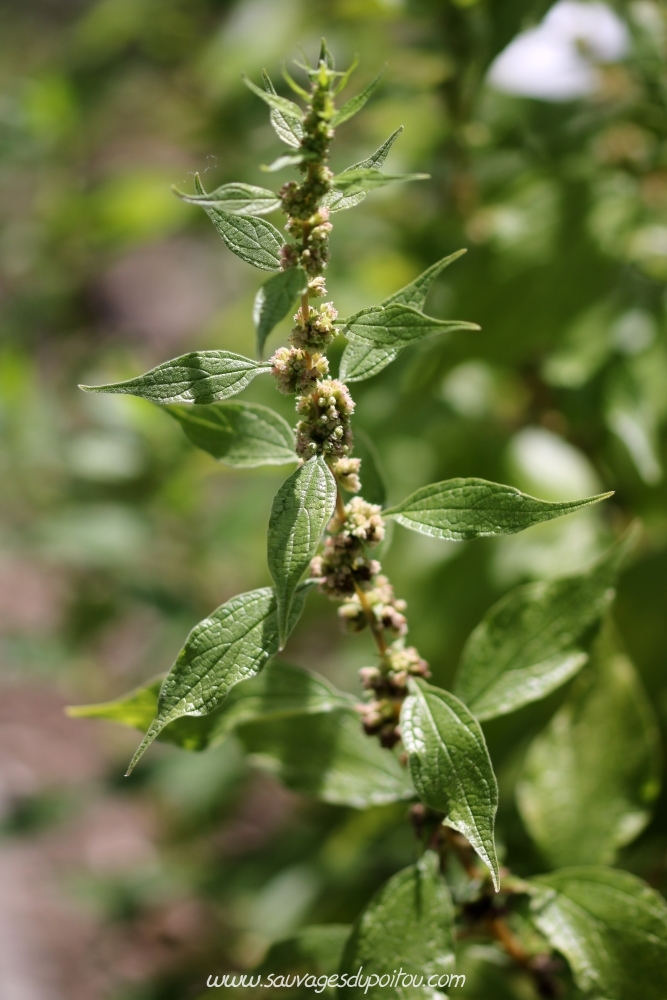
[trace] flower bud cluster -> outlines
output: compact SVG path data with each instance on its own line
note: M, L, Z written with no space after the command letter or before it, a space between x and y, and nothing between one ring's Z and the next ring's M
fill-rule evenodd
M297 397L296 411L303 417L296 426L297 436L296 450L298 455L307 460L315 454L340 457L346 455L350 451L352 444L352 435L350 425L350 419L354 409L354 403L346 386L338 380L326 379L316 383L310 394Z
M366 591L365 596L376 620L382 629L389 630L395 637L403 637L407 632L407 623L404 613L407 606L404 600L395 598L393 588L386 576L380 574L373 582L372 588ZM350 632L361 632L368 623L366 615L358 597L356 593L338 609L339 618L344 629Z
M328 375L329 370L328 359L318 354L310 355L307 351L294 347L282 347L277 350L270 360L272 367L272 373L277 380L277 388L284 394L300 393L304 394L311 392L317 382L323 379Z
M361 459L355 458L343 457L334 462L331 467L332 472L340 485L349 493L357 493L361 488L361 483L359 477L359 473L361 465Z
M333 599L349 598L355 595L357 585L365 588L380 571L380 564L375 560L367 558L364 547L379 544L385 534L379 506L370 504L355 496L344 508L344 518L342 522L335 516L329 526L338 532L327 537L322 554L314 558L311 563L311 576L320 579L320 589Z
M400 740L399 720L401 705L407 693L407 683L410 676L425 678L431 676L428 664L420 656L415 647L404 647L400 641L394 643L382 658L380 666L364 667L360 672L363 687L374 694L373 699L358 706L364 729L368 735L378 735L383 746L391 747Z
M319 308L309 307L308 319L304 322L301 309L294 316L295 326L290 337L291 343L298 347L304 348L311 351L322 351L330 345L336 334L335 323L338 313L332 302L325 302Z

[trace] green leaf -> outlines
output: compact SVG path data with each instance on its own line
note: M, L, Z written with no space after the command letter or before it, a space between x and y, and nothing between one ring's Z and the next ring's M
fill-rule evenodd
M290 311L295 301L307 291L308 279L304 270L298 266L281 272L270 278L261 286L256 295L253 310L253 320L256 328L257 346L257 355L261 358L266 340L273 329Z
M179 422L190 441L224 464L239 468L249 468L264 465L280 465L298 461L294 449L295 443L293 431L282 417L269 408L258 404L235 402L196 407L178 406L168 407L168 412Z
M291 605L299 582L315 553L320 540L335 508L337 490L336 481L322 456L315 456L294 472L280 488L274 500L269 522L267 548L269 569L275 584L281 649L287 637Z
M221 186L208 194L199 194L191 195L183 193L174 189L177 195L186 202L222 210L230 214L254 216L270 213L280 208L281 202L277 195L271 191L257 186L240 183L230 183Z
M366 190L361 190L351 193L345 193L341 190L329 190L322 200L322 204L329 209L330 213L336 212L354 207L366 198ZM369 169L381 167L385 161L390 150L398 136L402 133L404 127L400 125L371 156L348 167L342 173L359 169Z
M515 533L538 523L552 519L601 501L611 496L611 492L576 501L560 502L547 502L529 496L512 487L493 483L477 478L456 478L421 488L397 505L382 513L384 517L392 517L405 527L433 537L455 540L469 540L474 538Z
M401 714L401 731L413 782L422 801L432 808L445 813L445 823L465 836L490 870L495 888L499 890L499 873L494 841L494 824L498 801L497 784L481 727L467 707L450 693L417 680L409 680L409 696L403 703Z
M266 172L276 172L290 166L296 166L314 158L312 154L304 152L295 154L286 154L279 157L270 164L261 166L261 169Z
M301 108L290 100L277 95L273 86L268 79L268 75L264 74L264 78L265 86L269 82L271 89L262 90L251 80L244 74L242 74L242 79L245 85L273 109L279 111L284 115L302 122L304 117Z
M278 137L286 144L294 148L298 148L303 137L302 114L297 105L292 106L297 109L298 114L277 106L272 107L270 114L270 121ZM277 96L275 89L267 73L263 71L264 86L266 91L273 96Z
M469 638L463 652L454 690L478 718L484 720L505 714L533 701L543 698L573 676L588 660L587 641L609 607L615 595L613 587L620 564L628 548L624 538L590 569L576 575L550 581L542 581L515 588L491 608Z
M379 84L383 74L383 70L370 82L364 90L344 104L334 115L330 123L331 128L335 128L352 117L362 109Z
M168 724L181 717L207 715L220 705L235 685L257 674L279 647L277 604L272 588L263 588L234 597L193 628L160 691L157 713L128 768L128 776L149 745ZM293 628L301 613L310 585L306 583L299 588L292 602L288 631Z
M284 974L326 976L333 976L338 970L343 949L352 929L350 925L329 924L325 925L311 925L303 928L293 937L277 942L271 946L259 970L266 975L272 974ZM302 984L300 991L290 990L287 995L291 1000L295 997L313 998L313 990Z
M332 184L336 189L346 192L368 191L394 183L431 179L430 175L422 173L393 175L384 173L376 168L348 168L344 172L332 178Z
M211 220L226 246L243 260L262 270L275 271L280 270L281 260L281 248L286 242L279 230L270 223L265 220L251 216L243 216L235 215L209 205L206 194L197 175L195 178L195 186L198 194L205 197L199 203Z
M654 714L631 661L620 651L610 628L601 634L594 649L591 668L583 673L564 705L529 748L517 790L519 808L527 828L552 867L580 864L612 864L618 849L633 840L650 821L651 808L660 790L660 759L659 734Z
M271 372L271 364L258 362L227 351L202 351L193 352L163 363L143 375L121 382L98 386L79 386L83 391L127 394L137 396L159 404L188 403L207 404L227 399L241 392L258 374Z
M369 739L363 731L357 713L351 710L335 710L325 714L253 722L238 728L237 735L256 763L269 770L290 789L325 802L361 809L412 798L414 792L406 772L392 752L381 747L377 741Z
M532 880L533 894L531 902L532 918L540 931L554 948L563 954L569 963L578 987L589 995L607 1000L664 1000L667 977L667 905L660 895L636 877L624 871L594 866L567 868Z
M303 668L272 660L260 674L234 686L220 706L206 716L184 716L167 725L158 735L157 740L179 745L183 749L200 751L221 742L239 726L249 722L324 713L347 707L353 702L352 697L339 691L323 678ZM161 676L121 698L101 704L67 707L67 714L73 717L103 718L133 728L144 730L148 728L158 712L158 697L165 676Z
M340 368L340 378L347 382L361 381L378 373L397 358L402 348L398 347L387 348L383 347L374 347L364 341L350 341L343 352ZM428 292L433 282L443 270L467 251L462 249L435 263L412 282L382 302L381 306L385 307L393 303L409 306L421 310L425 303Z
M363 343L374 348L401 348L431 335L456 330L479 330L480 326L465 321L441 320L428 316L413 307L394 302L386 306L380 305L364 309L342 322L345 334L349 340Z
M339 987L339 996L372 1000L397 1000L444 997L444 989L454 968L453 906L447 886L439 872L437 854L428 850L416 864L401 870L379 889L358 919L344 950L340 971L354 982L357 972L362 970L354 986ZM434 982L427 984L434 976Z
M355 455L361 459L360 479L362 484L361 494L367 502L381 505L385 503L387 490L386 483L381 467L380 457L370 436L362 428L354 426Z

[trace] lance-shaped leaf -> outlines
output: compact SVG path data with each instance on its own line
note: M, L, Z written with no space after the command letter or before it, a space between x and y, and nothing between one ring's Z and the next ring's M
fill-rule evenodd
M376 168L348 168L347 170L333 177L332 184L336 189L346 192L370 191L390 184L429 179L431 175L418 173L412 174L386 174Z
M383 165L394 142L405 128L400 125L371 156L348 167L341 173L362 169L378 169ZM347 194L341 190L333 189L326 194L322 202L323 205L329 208L330 213L348 209L354 207L366 198L366 190L361 190Z
M266 172L276 172L291 166L296 166L314 158L313 154L303 152L294 154L286 154L279 157L270 164L261 166L261 169Z
M457 478L422 487L397 505L382 513L384 517L392 517L405 527L433 537L460 541L481 537L516 533L538 523L552 519L601 501L611 496L611 492L576 501L560 502L547 502L529 496L512 487L493 483L477 478Z
M227 399L244 390L258 374L271 372L271 365L251 360L243 356L225 351L193 352L163 363L148 372L127 381L98 386L78 386L85 391L134 395L160 404L187 403L207 404Z
M267 89L263 90L258 86L244 74L242 74L243 81L248 88L272 108L301 122L304 116L300 107L290 100L277 95L266 74L264 74L264 79L265 85L269 82L271 89Z
M365 735L355 711L344 709L317 715L313 714L261 720L238 726L236 735L257 764L267 769L292 790L328 803L360 809L413 798L414 791L406 771L392 752L385 749Z
M293 104L298 113L287 110L282 106L273 106L270 113L270 121L278 137L286 144L294 148L298 148L303 137L302 118L301 110ZM264 89L273 96L277 96L276 91L267 73L263 70Z
M607 1000L663 1000L667 981L667 905L662 896L636 877L624 871L598 866L568 868L532 879L533 895L531 901L532 920L551 945L564 955L570 965L576 984L586 995Z
M467 707L450 693L417 680L409 680L409 694L403 704L401 714L401 733L408 756L411 776L417 792L425 804L445 814L445 823L465 836L490 870L495 889L499 890L499 873L494 841L494 824L498 801L497 784L481 727Z
M290 311L295 301L307 291L308 279L304 270L298 266L281 272L270 278L261 286L256 295L253 310L253 320L256 328L257 354L261 358L265 342L272 330Z
M481 329L477 324L453 320L442 320L431 317L412 307L395 302L386 306L380 305L365 309L343 321L342 325L345 334L349 340L363 343L376 348L401 348L432 335L461 329L472 330Z
M192 195L183 193L174 189L176 194L186 202L202 206L206 206L224 211L230 214L251 216L267 214L280 208L281 204L279 197L272 191L252 185L236 182L223 185L208 194L198 194Z
M345 103L334 115L330 123L331 127L335 128L352 117L362 109L379 84L383 74L381 71L366 87L363 91Z
M196 174L195 183L197 194L205 197L197 203L202 207L211 220L226 246L243 260L262 270L279 271L281 263L281 248L285 244L285 240L279 230L266 220L249 216L234 215L208 204L206 194Z
M620 650L610 627L606 627L595 644L591 665L582 675L563 706L529 748L516 792L520 811L529 832L552 867L579 864L612 864L618 849L633 840L651 819L651 807L660 790L659 734L656 719L632 663Z
M321 715L338 709L349 708L354 700L351 696L339 691L325 679L303 668L278 661L271 661L259 675L236 685L232 688L220 707L205 716L184 716L176 719L157 734L157 739L193 751L199 751L219 743L239 726L250 722L299 717L314 714ZM164 679L162 675L124 696L105 703L70 707L65 711L72 717L101 718L143 731L148 729L158 712L158 698Z
M196 716L207 715L218 707L236 684L257 674L279 647L279 636L276 598L272 588L263 588L237 596L220 607L191 631L182 650L161 688L157 713L128 768L129 775L147 748L167 725L182 716ZM306 582L295 593L287 626L288 632L293 628L301 613L309 587Z
M614 599L614 582L629 540L623 539L609 550L602 559L585 572L552 581L540 581L515 588L491 608L469 638L463 652L454 690L477 717L483 720L508 713L528 703L543 698L570 678L587 662L588 640Z
M396 359L402 348L373 347L365 341L354 341L348 343L343 353L340 366L340 376L343 381L351 382L364 380L378 373L389 364ZM466 252L462 249L435 263L412 282L382 302L381 306L385 307L393 303L409 306L419 310L423 309L428 292L433 282L443 270Z
M417 999L430 1000L445 994L442 986L446 985L454 968L454 911L448 887L440 874L437 855L432 851L427 851L416 864L401 870L378 890L356 922L344 950L340 971L354 981L356 973L362 968L355 985L339 989L339 995L344 997L394 1000ZM436 989L438 979L442 979L441 990Z
M332 516L335 507L337 490L336 481L321 455L312 458L290 476L280 488L274 500L269 522L267 546L269 570L274 581L277 601L280 642L281 649L287 637L291 606L299 581L314 555L325 528Z
M224 464L239 468L249 468L264 465L280 465L298 461L294 449L295 443L293 431L282 417L269 408L258 404L237 403L222 403L196 407L174 406L168 408L168 412L179 422L190 441Z

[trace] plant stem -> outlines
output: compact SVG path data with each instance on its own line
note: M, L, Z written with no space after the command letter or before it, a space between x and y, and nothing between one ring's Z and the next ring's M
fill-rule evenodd
M382 629L374 615L372 608L365 593L355 580L355 590L367 620L380 654L384 656L388 649Z

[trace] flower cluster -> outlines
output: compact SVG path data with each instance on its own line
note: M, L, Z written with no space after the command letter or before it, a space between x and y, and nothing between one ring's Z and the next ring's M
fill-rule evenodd
M297 453L306 460L316 454L339 457L348 454L352 445L352 435L350 427L350 419L354 409L354 403L346 386L340 381L333 379L326 379L317 382L310 394L297 397L296 410L303 418L297 423Z
M331 534L326 540L322 554L314 558L311 563L311 576L320 579L320 589L333 599L350 599L356 596L356 586L366 587L380 571L380 563L366 556L365 546L371 547L378 544L384 536L384 525L380 513L380 507L355 496L345 507L343 520L336 515L330 524L330 530L337 530L337 534Z
M357 493L361 488L361 483L359 477L361 462L359 458L342 457L338 459L331 465L331 469L338 482L344 490L350 493Z
M365 592L366 602L371 609L378 626L389 631L396 637L404 636L407 632L407 624L404 612L407 606L404 600L395 598L393 588L386 576L378 575L373 581L372 588ZM345 630L351 632L361 632L368 623L366 614L356 593L338 609L339 618Z
M332 303L326 301L319 308L309 307L309 314L305 323L301 309L294 316L295 326L290 337L291 343L298 347L313 351L322 351L330 345L336 334L335 323L338 313Z
M401 705L407 693L407 683L410 676L425 678L431 676L427 662L421 658L415 647L404 647L400 641L393 644L383 656L379 666L364 667L360 672L363 687L368 691L372 691L374 696L371 700L358 706L364 729L368 735L378 735L383 746L391 747L400 740L399 720Z
M317 354L312 355L303 349L282 347L277 350L270 360L272 367L272 372L278 383L278 390L284 394L300 393L305 394L310 392L317 382L325 378L329 370L327 358Z

